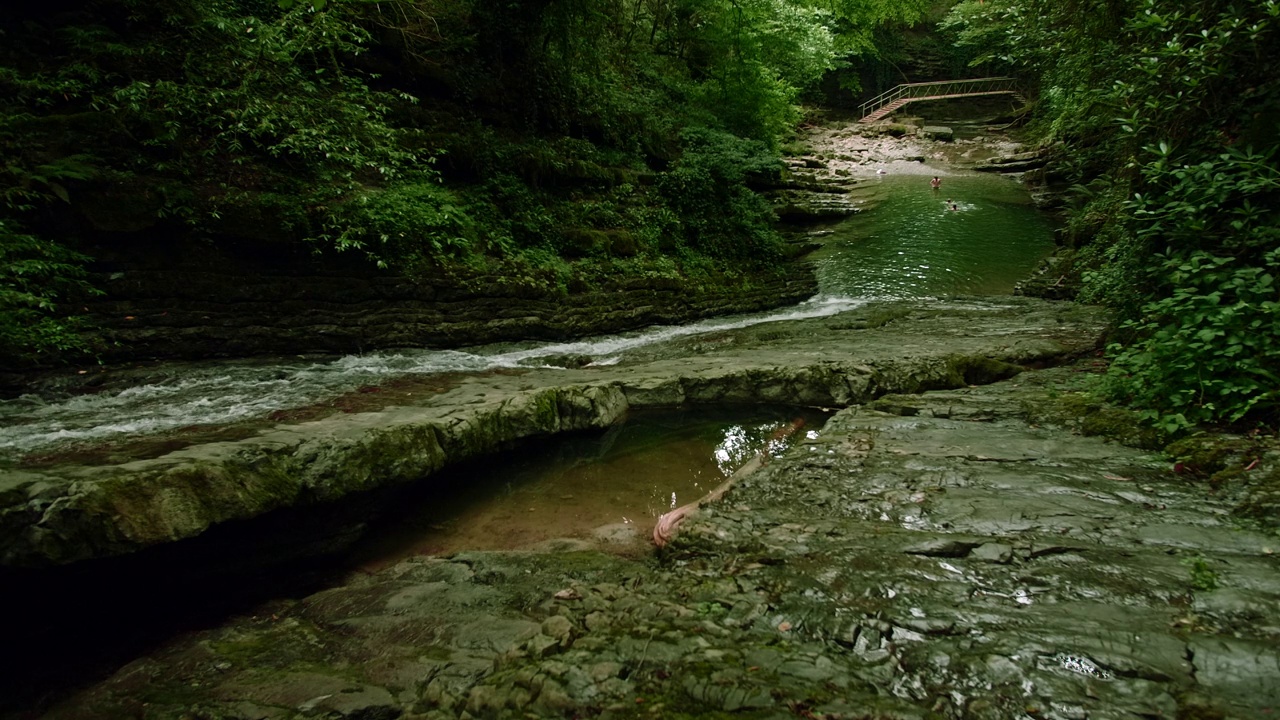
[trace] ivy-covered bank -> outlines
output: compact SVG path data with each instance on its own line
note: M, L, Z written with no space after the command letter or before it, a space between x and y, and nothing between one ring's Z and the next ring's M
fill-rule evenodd
M514 284L562 295L607 287L617 279L646 278L721 289L764 283L788 256L768 205L755 190L781 181L778 145L797 119L798 94L840 61L873 52L876 28L918 20L928 2L895 3L690 0L545 0L517 3L429 0L275 2L264 0L43 2L6 12L0 27L0 351L4 364L47 362L72 351L102 352L101 338L75 317L144 322L147 317L87 303L127 270L102 261L130 251L166 262L193 244L240 252L266 266L310 250L411 278L501 276Z

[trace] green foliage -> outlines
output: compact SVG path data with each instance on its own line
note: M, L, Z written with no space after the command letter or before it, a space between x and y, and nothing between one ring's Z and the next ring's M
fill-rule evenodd
M349 3L300 5L286 12L256 0L199 0L191 3L106 0L74 13L54 14L0 27L6 41L0 57L0 210L9 220L0 243L0 273L6 281L5 306L12 308L4 338L11 354L41 356L78 346L75 322L63 320L55 300L84 285L83 258L61 246L48 219L107 187L130 187L138 196L160 198L148 212L180 218L197 227L226 213L256 214L283 195L293 195L293 210L273 217L302 229L310 212L332 228L335 200L372 184L394 181L403 168L414 164L419 175L427 173L418 157L400 147L399 134L387 121L391 102L408 103L409 95L372 91L368 77L350 65L371 39L359 20L365 9ZM29 284L36 277L45 289Z
M741 136L764 141L772 146L799 119L793 106L800 90L818 80L824 72L834 67L835 39L830 26L835 21L829 12L785 0L752 0L747 2L723 5L714 16L717 21L698 28L696 52L710 60L706 66L698 69L703 77L694 94L697 103L713 110L723 127Z
M157 27L155 42L162 47L194 42L199 51L184 53L180 66L110 85L92 99L94 109L111 113L127 126L141 128L133 134L146 146L166 153L183 152L185 162L170 164L149 155L138 170L171 169L205 183L212 163L225 170L233 185L253 184L256 164L286 165L340 191L361 181L389 179L418 159L398 146L397 131L387 124L388 102L413 100L409 95L374 92L366 79L340 59L360 54L370 39L347 4L338 3L323 11L312 4L300 5L285 13L253 14L251 4L227 0L205 0L190 6L197 17L164 15L164 4L140 3L134 9Z
M817 3L788 0L654 0L642 3L619 0L552 0L546 3L510 5L478 3L471 6L476 20L475 53L492 53L520 77L521 96L503 98L513 111L538 128L584 135L614 145L659 152L682 126L693 123L711 125L772 144L794 118L792 103L801 89L817 81L834 63L836 40L831 28L835 18Z
M1273 271L1280 269L1280 249L1268 253L1267 264L1273 272L1247 265L1235 258L1215 256L1203 251L1166 257L1163 268L1176 284L1170 294L1143 305L1143 317L1126 322L1123 327L1135 338L1125 345L1112 345L1113 362L1110 375L1112 394L1147 409L1148 416L1168 431L1183 429L1198 422L1237 421L1251 413L1272 412L1280 405L1280 379L1275 371L1280 367L1280 310Z
M81 332L83 323L66 315L66 300L96 293L87 280L84 264L89 259L59 243L24 231L18 217L54 203L64 206L71 201L68 186L75 182L90 180L94 176L93 157L80 153L55 158L38 152L26 142L22 129L32 118L25 113L0 114L0 147L5 150L0 171L0 361L6 364L27 363L90 350Z
M960 44L976 54L972 64L992 73L1020 75L1027 89L1037 92L1039 131L1047 141L1064 140L1073 144L1073 153L1062 160L1074 165L1077 174L1092 174L1098 156L1114 159L1116 149L1107 145L1114 132L1111 87L1114 80L1127 76L1132 58L1124 29L1129 0L965 0L956 4L942 26L956 33Z
M471 250L475 239L474 221L468 215L458 198L430 177L416 182L399 183L389 188L366 190L345 202L329 221L327 239L340 250L361 249L369 253L375 261L385 266L388 257L406 264L466 254Z
M947 21L963 42L985 47L980 62L1014 68L1040 83L1039 130L1046 142L1058 142L1059 169L1077 183L1068 229L1080 261L1095 265L1084 277L1083 298L1108 303L1121 311L1122 326L1110 350L1113 360L1108 386L1113 397L1131 403L1165 432L1184 429L1196 423L1276 418L1280 365L1280 317L1277 313L1277 247L1280 243L1280 175L1274 163L1280 140L1274 133L1280 112L1280 5L1275 0L1213 1L1190 6L1170 0L988 0L979 4L969 0L958 4Z
M716 601L698 602L695 606L695 611L700 617L713 618L717 618L726 615L730 608Z
M0 360L8 362L36 360L46 356L73 351L88 350L85 340L78 332L79 323L61 318L58 306L68 298L94 292L85 280L83 263L88 259L59 245L20 231L0 218Z
M25 153L63 164L85 155L62 156L70 142L89 144L97 153L83 164L100 183L127 184L161 198L156 214L179 217L196 226L223 213L260 207L259 195L295 194L295 204L323 217L337 198L368 185L392 181L406 166L425 173L420 157L402 148L399 132L388 123L389 104L412 102L410 95L371 90L369 76L353 70L350 63L371 39L359 21L361 10L353 4L295 6L286 13L256 0L205 0L177 3L112 0L78 16L54 16L41 23L28 23L28 33L0 61L0 78L18 90L14 104L1 107L0 115L24 123L19 137ZM127 13L126 26L114 20Z
M1273 161L1280 140L1271 135L1260 153L1240 143L1240 136L1254 136L1252 125L1280 100L1274 56L1280 45L1280 5L1270 1L1257 3L1249 11L1227 4L1214 13L1186 12L1147 0L1128 26L1142 40L1140 73L1115 87L1122 108L1121 135L1134 145L1150 140L1129 164L1138 172L1126 210L1134 241L1120 258L1143 302L1139 314L1126 322L1127 343L1114 349L1113 388L1118 396L1133 400L1164 426L1275 416L1280 368L1280 306L1275 279L1280 273L1280 215L1273 210L1280 202L1280 174Z
M1188 567L1191 587L1199 591L1210 592L1217 589L1220 585L1219 577L1202 555L1191 558L1185 558L1182 563Z
M143 227L163 220L214 240L226 235L275 242L318 240L318 247L354 250L387 267L444 269L451 263L498 268L540 285L605 281L599 270L730 279L743 267L765 268L782 256L770 209L749 187L753 179L777 173L776 148L797 121L796 98L834 66L840 53L872 52L876 28L920 18L926 0L545 0L497 3L480 0L97 0L64 12L34 7L0 19L0 179L7 263L43 248L49 296L31 306L55 318L54 302L83 280L75 253L53 249L60 243L75 247L74 232ZM125 198L127 221L101 220Z
M68 182L90 180L94 175L93 158L83 153L50 159L46 162L23 168L23 158L16 154L8 158L3 170L5 181L0 192L0 204L12 211L22 212L33 210L55 198L65 203L71 202L67 186ZM17 143L5 143L11 148ZM8 134L0 131L0 136Z
M782 165L763 143L741 139L727 133L701 128L692 128L682 135L684 151L679 161L668 171L659 176L657 187L679 219L690 247L713 258L732 260L739 263L766 265L781 258L782 244L780 236L772 229L773 213L769 205L745 185L749 177L779 173Z
M934 4L931 0L830 0L820 5L830 11L837 20L837 49L844 56L873 56L878 53L880 44L875 31L886 26L904 27L917 22L927 14Z

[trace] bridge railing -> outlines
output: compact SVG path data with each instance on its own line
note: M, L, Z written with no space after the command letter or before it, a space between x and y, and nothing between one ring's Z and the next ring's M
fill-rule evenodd
M864 117L884 106L903 98L919 98L939 96L1003 92L1017 92L1016 80L1009 77L990 77L947 81L901 84L862 104L859 109L859 114Z

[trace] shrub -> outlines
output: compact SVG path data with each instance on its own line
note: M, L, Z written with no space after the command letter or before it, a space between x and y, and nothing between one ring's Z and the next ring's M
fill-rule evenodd
M1275 210L1280 193L1280 173L1268 157L1233 149L1193 165L1172 162L1168 146L1149 149L1155 157L1142 168L1150 193L1136 195L1128 204L1136 228L1135 235L1148 245L1164 244L1149 270L1155 290L1139 316L1123 324L1130 342L1110 348L1114 359L1110 385L1114 394L1146 408L1149 416L1169 428L1207 421L1237 421L1248 415L1272 415L1280 404L1280 293L1275 279L1280 275L1280 212Z
M65 317L62 306L69 297L95 292L88 283L83 265L87 258L60 245L20 231L0 218L0 362L27 362L70 351L88 351L87 343L79 333L80 323Z
M344 203L332 216L325 237L340 249L362 249L381 266L385 267L388 260L410 263L460 257L473 251L476 236L474 223L457 197L433 179L426 179L415 182L400 183L385 189L366 190Z

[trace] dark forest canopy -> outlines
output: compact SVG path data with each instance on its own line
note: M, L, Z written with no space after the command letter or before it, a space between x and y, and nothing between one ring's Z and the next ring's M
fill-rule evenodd
M481 267L559 286L626 272L724 276L777 263L784 251L767 204L751 189L779 176L778 149L798 119L797 101L834 72L855 79L899 44L906 28L946 15L933 36L984 72L1017 74L1036 100L1029 132L1046 146L1069 185L1065 261L1083 279L1083 300L1109 303L1120 311L1110 391L1170 430L1205 421L1273 419L1279 402L1280 308L1277 295L1280 107L1276 1L1178 3L1173 0L970 0L947 2L872 0L431 0L294 2L270 0L92 0L44 3L0 18L0 311L0 356L28 361L87 346L67 308L90 288L80 241L93 232L163 226L218 238L232 235L361 252L400 271L437 272L451 265Z

